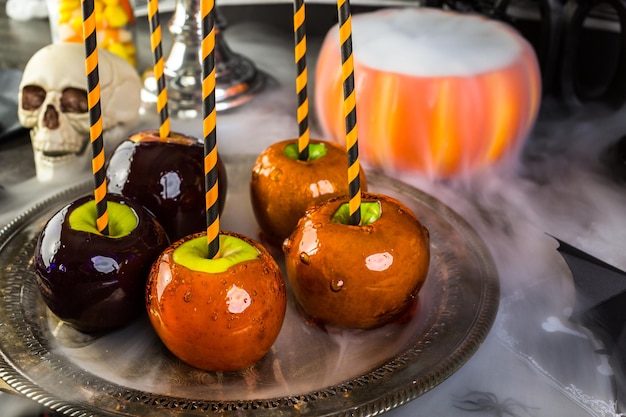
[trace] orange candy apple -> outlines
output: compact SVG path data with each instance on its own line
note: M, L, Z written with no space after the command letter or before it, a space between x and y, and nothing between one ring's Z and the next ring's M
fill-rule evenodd
M306 315L318 324L352 328L370 329L389 323L407 311L413 303L428 274L430 262L430 240L428 231L405 205L394 199L383 195L363 193L363 202L361 206L362 225L348 225L348 196L337 197L308 209L304 217L300 219L296 229L283 246L287 276L294 295Z
M297 138L274 143L263 151L258 157L252 171L250 186L251 201L256 219L261 229L263 237L275 245L280 246L285 238L289 236L308 207L330 198L348 193L347 166L347 156L344 148L335 143L316 140L310 140L310 160L301 162L297 157ZM362 190L367 190L367 183L363 169L360 173L361 186Z
M471 172L517 154L535 121L541 97L540 72L535 54L530 44L509 26L478 16L427 8L389 9L357 15L353 20L354 59L360 156L363 162L390 172L420 172L435 177L449 177ZM327 34L320 51L317 65L315 90L316 112L325 135L345 144L340 53L337 26Z
M286 290L280 269L274 260L263 247L249 238L233 233L220 233L220 257L207 260L208 249L206 233L198 233L179 240L167 248L152 266L146 289L146 305L150 320L157 334L168 349L181 360L195 367L210 371L232 371L242 369L252 365L263 357L270 349L280 332L286 311Z

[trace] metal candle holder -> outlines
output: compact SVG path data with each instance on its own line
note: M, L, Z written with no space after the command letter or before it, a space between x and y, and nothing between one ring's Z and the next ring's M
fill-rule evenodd
M200 0L176 0L174 12L168 27L173 36L171 48L166 58L164 71L167 83L169 112L173 118L195 118L201 114L202 97L201 86L201 31ZM216 44L215 49L216 71L216 111L232 109L245 103L255 96L265 85L265 76L259 71L251 60L232 51L224 39L222 33L226 26L224 17L216 6ZM156 80L151 72L144 77L144 88L148 94L149 100L156 102L157 92Z

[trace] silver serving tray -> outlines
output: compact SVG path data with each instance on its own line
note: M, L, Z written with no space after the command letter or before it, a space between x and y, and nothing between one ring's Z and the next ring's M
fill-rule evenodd
M48 311L37 289L31 265L35 241L46 220L64 204L90 191L91 181L64 191L25 211L0 232L0 377L14 390L62 414L74 416L194 416L198 415L313 416L327 415L364 416L376 415L412 400L435 387L461 367L478 348L491 328L498 309L499 283L494 264L484 244L469 225L453 211L431 196L381 174L369 173L370 191L394 196L410 207L431 232L431 268L412 315L401 322L370 331L321 329L307 324L290 298L284 326L271 351L254 366L241 372L221 373L199 371L179 361L165 349L144 317L122 330L98 338L81 334L57 319ZM226 158L229 189L221 229L238 231L255 238L256 228L248 197L248 184L253 157ZM279 262L281 252L274 250Z

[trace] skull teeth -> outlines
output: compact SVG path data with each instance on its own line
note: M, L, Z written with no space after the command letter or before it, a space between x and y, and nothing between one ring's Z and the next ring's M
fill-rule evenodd
M77 156L81 156L85 151L89 143L89 140L84 140L79 149L74 149L70 150L66 149L42 149L45 147L39 146L33 146L34 151L38 153L44 157L50 160L65 158L69 158Z
M43 151L42 153L45 157L52 158L56 158L68 156L72 155L76 155L75 154L74 152L60 151Z
M49 163L56 164L60 163L64 161L68 161L76 158L78 156L74 153L56 153L52 154L48 152L43 152L45 153L41 153L41 160L46 161Z
M52 150L34 149L34 152L40 156L40 157L49 161L58 161L70 159L74 158L80 155L80 152L64 150Z

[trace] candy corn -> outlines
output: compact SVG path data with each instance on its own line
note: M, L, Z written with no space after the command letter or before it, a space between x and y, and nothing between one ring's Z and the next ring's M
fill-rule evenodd
M99 47L110 51L122 57L134 65L136 58L136 51L130 26L134 23L133 12L128 0L94 0L94 8L97 39ZM53 15L53 21L57 22L57 32L58 38L54 41L65 42L82 42L82 16L80 0L57 0L56 10L50 11Z

